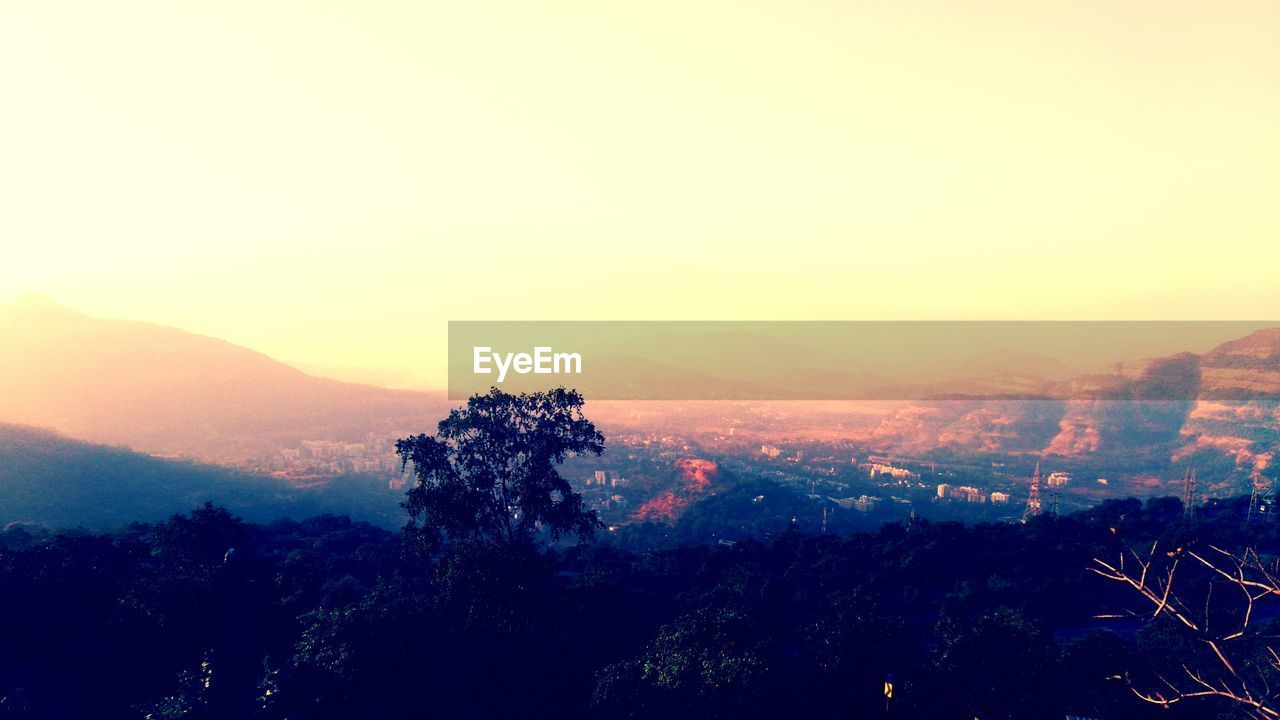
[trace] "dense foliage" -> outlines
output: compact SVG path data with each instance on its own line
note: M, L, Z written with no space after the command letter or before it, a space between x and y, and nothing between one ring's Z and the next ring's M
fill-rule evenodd
M782 532L770 540L635 553L604 542L551 550L475 543L436 562L403 554L396 534L335 516L252 526L212 506L154 525L133 525L108 534L37 534L15 527L0 535L0 718L210 718L491 717L518 713L567 717L794 717L810 714L868 718L884 712L883 682L894 676L893 716L927 718L1049 718L1071 713L1102 718L1143 717L1160 711L1135 699L1126 685L1183 650L1186 641L1165 622L1099 621L1092 616L1138 606L1128 594L1086 571L1090 560L1154 538L1280 551L1280 534L1267 522L1243 523L1240 503L1215 505L1187 524L1177 500L1112 501L1086 513L1022 525L891 524L874 533L839 536ZM1160 717L1216 717L1228 707L1209 700L1181 705Z
M1236 717L1241 708L1219 698L1192 698L1165 712L1134 694L1191 665L1206 683L1280 684L1280 657L1272 664L1265 643L1278 632L1280 584L1271 580L1280 534L1268 513L1245 519L1245 500L1209 504L1191 521L1177 499L1109 501L1084 513L1012 523L890 522L869 533L836 523L816 533L795 520L806 500L795 493L744 478L690 506L673 528L655 521L591 540L599 521L556 470L568 455L600 453L604 440L581 414L582 398L569 391L513 396L493 391L441 421L437 435L408 438L398 448L418 480L405 497L409 521L400 535L340 516L253 525L212 504L156 524L136 523L109 533L49 532L11 524L0 535L0 719L97 718L287 719L465 717L666 718L891 717L1008 720L1048 718ZM1126 564L1108 579L1088 570L1138 547L1149 548L1140 578L1215 548L1245 549L1265 584L1233 583L1246 597L1210 602L1216 578L1212 566L1191 564L1176 593L1129 593ZM1215 629L1243 609L1259 631L1215 667L1203 639L1186 633L1189 604L1203 605ZM1152 613L1149 600L1176 611Z
M577 392L561 388L549 391L513 395L496 390L470 398L465 407L454 410L439 424L436 436L419 435L398 441L397 452L406 466L412 464L416 480L403 503L411 518L404 531L406 540L423 553L434 553L446 542L462 546L529 546L543 533L555 541L566 535L588 540L601 524L595 512L585 509L582 498L557 471L568 455L598 455L604 451L604 438L582 414L583 398Z

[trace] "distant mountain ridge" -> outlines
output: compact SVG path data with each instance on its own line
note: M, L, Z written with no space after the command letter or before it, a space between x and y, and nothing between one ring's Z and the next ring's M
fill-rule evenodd
M207 461L236 462L261 456L306 439L360 440L369 432L393 435L429 430L445 411L444 396L414 391L386 389L313 377L262 354L227 342L149 323L93 318L38 296L24 298L0 309L0 421L47 427L76 438L126 446L146 453L187 456Z
M48 427L75 438L130 447L143 452L233 463L254 459L307 439L362 440L370 431L390 438L431 430L452 404L443 395L368 386L315 377L256 352L223 341L153 324L92 318L40 297L30 297L0 308L0 421ZM796 355L787 348L772 350L780 382L813 389L830 388L912 403L886 419L866 440L889 450L1159 458L1165 463L1209 454L1228 458L1245 474L1269 471L1280 437L1280 328L1266 328L1220 344L1201 354L1183 353L1119 363L1089 375L1043 354L1003 350L956 358L952 378L916 385L889 386L884 378L859 371L786 369L785 360ZM635 379L719 397L744 388L765 395L770 388L693 372L674 358L670 366L624 357L618 364ZM733 348L753 350L753 338L730 338Z
M890 415L871 436L871 440L896 451L937 451L1109 459L1136 467L1178 463L1209 462L1235 468L1230 474L1240 481L1270 477L1280 445L1280 329L1264 329L1222 344L1202 355L1188 353L1117 364L1113 373L1084 376L1046 387L1042 397L1021 399L974 397L917 401Z

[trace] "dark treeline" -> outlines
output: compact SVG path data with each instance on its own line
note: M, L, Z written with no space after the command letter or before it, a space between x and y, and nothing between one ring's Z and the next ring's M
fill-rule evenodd
M568 717L793 717L814 712L836 717L875 717L884 712L883 682L892 673L895 687L889 716L932 718L1050 718L1069 712L1094 717L1218 717L1232 706L1210 700L1180 703L1169 713L1136 700L1125 681L1142 682L1183 648L1169 621L1111 624L1091 617L1140 606L1120 588L1086 571L1092 557L1117 555L1123 543L1196 542L1280 552L1280 534L1267 522L1242 523L1242 504L1222 503L1188 524L1176 499L1112 501L1085 513L1022 525L894 524L873 533L837 537L785 532L768 541L635 553L597 543L542 553L461 547L438 565L404 556L398 535L338 517L250 526L211 506L157 525L137 525L107 534L5 532L0 562L0 718L259 717L263 718L490 717L516 713Z
M134 524L111 533L48 532L12 527L0 534L0 718L144 718L277 719L466 717L657 718L885 717L979 719L1272 717L1272 700L1253 693L1280 683L1280 658L1266 644L1276 631L1280 532L1265 513L1245 523L1246 500L1213 503L1188 520L1178 499L1112 501L1064 518L1040 516L1026 524L890 523L873 532L815 535L795 527L735 543L638 550L634 539L595 538L600 522L556 470L566 456L599 454L605 440L582 415L582 397L560 389L547 394L477 396L440 423L438 433L402 439L397 448L416 479L405 497L406 526L400 535L338 516L252 525L211 504L158 524ZM689 513L700 530L672 537L712 536L717 516L741 530L728 502L712 514ZM1168 711L1135 695L1159 687L1173 677L1181 692ZM1221 573L1201 557L1224 558ZM1240 617L1248 632L1231 632Z

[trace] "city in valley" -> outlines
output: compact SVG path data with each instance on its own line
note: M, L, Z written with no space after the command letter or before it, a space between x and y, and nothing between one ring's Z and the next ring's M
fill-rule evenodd
M770 531L791 525L817 532L872 528L885 522L915 519L1017 522L1042 514L1065 514L1095 505L1109 498L1175 495L1194 506L1253 491L1267 458L1191 451L1137 463L1122 443L1115 452L1075 455L993 449L990 437L928 448L890 433L906 419L958 413L946 403L858 403L602 402L590 407L608 438L606 453L598 457L568 457L562 473L614 534L639 525L679 525L687 514L715 513L715 529L695 538L702 541L732 542L780 516L788 521ZM396 436L368 433L362 441L307 439L258 459L236 464L241 469L278 478L302 488L349 482L356 477L371 478L388 498L398 498L412 479L395 453ZM961 416L1009 411L1009 402L966 403ZM1259 513L1270 509L1269 483L1257 498ZM1197 483L1186 485L1193 466ZM1005 436L1007 444L1027 445Z
M1077 511L1113 498L1173 496L1194 507L1232 497L1251 497L1248 513L1270 512L1280 392L1280 329L1214 325L1197 331L1211 334L1197 354L1182 352L1119 362L1092 372L1067 366L1057 358L1033 353L986 353L954 360L951 379L891 389L897 401L586 400L584 413L606 436L603 455L569 458L560 472L620 538L634 532L706 543L791 528L832 532L918 518L1006 522ZM0 421L58 433L69 443L95 443L183 463L186 473L232 467L239 490L224 495L271 516L274 492L314 510L360 513L394 528L410 475L395 452L397 440L429 432L459 404L433 392L368 386L313 376L248 349L163 326L91 317L37 295L0 307L0 331L11 341L0 361ZM14 520L42 522L54 484L12 510ZM145 501L169 512L190 501L190 491L165 485L172 498L149 493ZM121 404L119 388L128 388L133 400ZM114 465L139 462L122 454Z

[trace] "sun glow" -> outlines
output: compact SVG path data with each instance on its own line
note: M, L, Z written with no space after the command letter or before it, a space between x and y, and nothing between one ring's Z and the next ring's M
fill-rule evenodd
M1037 4L985 0L975 3L618 2L342 3L9 3L0 12L0 90L9 100L0 141L1 236L0 296L37 289L91 314L152 320L228 339L288 360L325 365L442 370L447 319L1155 319L1258 319L1280 315L1280 287L1274 280L1280 222L1273 191L1280 183L1280 7L1273 2Z

